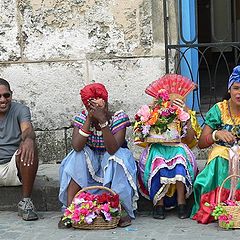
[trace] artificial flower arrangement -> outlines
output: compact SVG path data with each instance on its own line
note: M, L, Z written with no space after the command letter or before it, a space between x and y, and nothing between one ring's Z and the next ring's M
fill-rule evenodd
M104 219L105 222L111 222L115 218L120 216L119 194L112 194L104 192L104 193L98 195L87 192L82 192L80 191L74 198L71 205L65 210L63 220L69 219L73 226L79 226L83 224L93 225L97 218Z
M181 128L181 122L186 122L190 117L188 113L181 108L177 106L172 104L168 91L164 89L160 89L157 96L152 104L148 105L143 105L138 111L135 116L135 121L133 124L134 136L134 140L135 144L140 144L143 142L180 142Z
M234 219L233 215L228 212L225 207L227 206L232 207L240 206L240 202L235 201L231 200L227 200L217 204L215 203L211 203L211 204L206 202L205 205L205 206L210 207L211 211L211 215L215 218L214 219L219 221L219 226L223 227L221 228L229 229L234 228Z

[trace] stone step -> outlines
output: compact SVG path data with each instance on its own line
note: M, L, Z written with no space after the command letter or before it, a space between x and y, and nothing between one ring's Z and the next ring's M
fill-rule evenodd
M61 207L59 200L58 202L59 180L58 172L60 164L40 164L37 175L35 181L32 197L34 204L38 211L60 211ZM21 199L21 185L16 187L1 187L0 202L0 210L4 210L15 211L17 210L17 204Z
M34 204L38 211L61 211L61 205L58 199L59 185L59 177L58 173L60 164L40 164L34 186L32 197ZM17 204L21 199L21 186L16 187L1 187L0 202L0 211L4 210L15 211L17 210ZM140 196L138 203L138 211L147 211L152 209L152 203ZM205 162L204 160L198 160L198 165L200 170L203 169Z

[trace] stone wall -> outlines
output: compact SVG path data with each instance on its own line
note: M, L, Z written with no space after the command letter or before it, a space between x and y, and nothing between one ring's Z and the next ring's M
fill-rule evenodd
M0 20L1 27L0 32L0 76L8 80L12 87L14 100L25 103L31 108L33 124L38 136L40 160L42 162L59 162L70 149L71 127L71 119L82 107L78 90L91 81L102 82L109 91L110 105L113 110L123 109L132 117L140 105L150 100L144 93L144 90L149 83L165 73L164 43L162 9L162 0L33 0L0 0L1 13ZM138 149L130 143L136 154ZM131 141L131 129L127 136Z

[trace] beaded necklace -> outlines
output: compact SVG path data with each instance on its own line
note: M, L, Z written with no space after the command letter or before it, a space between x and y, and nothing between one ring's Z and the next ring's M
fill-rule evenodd
M99 136L99 137L103 135L102 130L98 130L94 127L96 126L91 125L89 130L93 133L93 135ZM110 127L112 125L113 119L111 118L112 119L108 120Z
M231 112L229 101L228 102L228 112L230 117L233 124L233 126L231 130L232 133L238 138L240 138L240 127L238 124L237 126Z

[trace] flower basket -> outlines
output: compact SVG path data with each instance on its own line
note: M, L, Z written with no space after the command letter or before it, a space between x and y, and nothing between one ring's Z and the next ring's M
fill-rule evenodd
M144 142L151 143L177 143L181 142L181 132L180 121L179 121L176 120L169 124L168 125L168 129L164 132L162 134L156 133L155 128L151 129L149 134L144 140Z
M240 202L235 202L236 204L236 206L231 206L222 204L221 201L221 195L222 189L226 181L231 178L234 177L240 178L240 175L236 175L234 174L229 176L222 182L222 183L219 190L218 197L218 207L219 205L223 208L223 212L227 213L226 214L226 216L232 216L230 217L231 223L232 223L230 227L228 225L227 226L225 222L218 218L218 223L221 228L240 228Z
M187 121L190 117L189 113L182 108L171 102L168 92L164 89L158 91L158 96L153 103L148 105L146 104L140 107L140 108L135 115L135 120L133 124L133 129L134 143L140 146L144 146L148 143L177 143L181 142L181 138L182 128Z
M79 229L97 230L98 229L109 229L116 228L118 224L120 219L121 209L121 205L119 201L119 196L115 192L110 189L106 187L100 186L93 186L91 187L87 187L80 190L74 197L72 205L66 210L64 216L68 215L66 211L71 211L74 205L75 211L72 211L72 214L65 218L70 218L72 223L72 227ZM92 194L86 191L91 190L96 189L104 190L105 192L101 194L97 195ZM86 194L87 198L80 198ZM87 221L87 217L89 219L90 215L92 218ZM86 211L82 213L81 211ZM115 205L113 208L113 204Z

